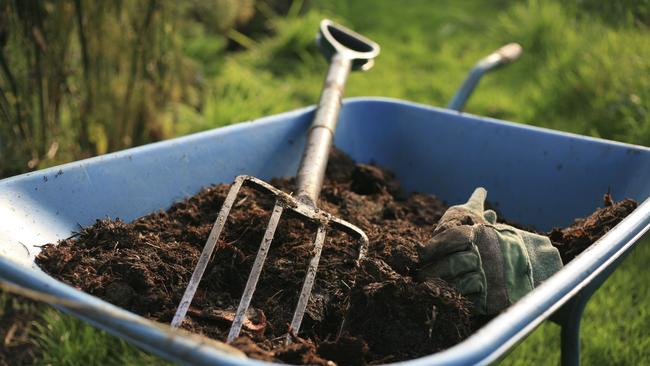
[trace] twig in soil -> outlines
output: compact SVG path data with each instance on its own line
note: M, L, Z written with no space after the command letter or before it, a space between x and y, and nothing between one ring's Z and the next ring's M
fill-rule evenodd
M208 308L201 310L190 308L187 314L192 317L224 322L228 323L232 323L235 317L235 313L232 311L213 308ZM244 322L243 327L250 332L261 333L264 331L267 325L267 321L265 313L261 310L251 308L251 311L247 312L248 316ZM257 319L257 323L253 322Z
M284 289L280 289L279 291L274 294L266 300L267 303L271 302L273 300L282 293L284 292Z
M165 285L164 281L163 283L162 281L161 284L167 296L169 297L171 296L169 291Z
M247 226L238 238L233 240L233 241L223 243L224 246L232 246L236 248L233 244L234 244L240 241L249 230L251 226ZM214 259L214 256L213 257Z
M453 324L457 334L460 340L462 337L460 331L458 328L459 327L455 324Z
M238 255L245 261L246 257L244 253L238 248L234 245L236 243L240 241L249 230L251 228L250 221L249 224L244 230L238 238L230 242L223 242L219 247L223 248L224 247L229 247ZM214 260L216 251L214 251L210 259L210 263ZM233 260L230 265L234 265L234 255Z
M286 335L281 335L283 336L278 336L270 339L269 341L272 343L274 343L280 341L281 341L283 344L286 339ZM288 333L291 337L294 343L297 338L297 337L294 330L291 328L289 328Z
M238 207L244 203L246 200L247 202L248 196L244 196L243 198L236 203L234 207Z
M144 242L144 244L145 244L158 249L160 250L164 250L160 247L147 242Z
M242 261L244 261L246 257L244 253L238 248L234 246L229 246L232 248L233 252L232 259L230 265L232 267L236 266L235 265L235 259L238 257L242 258Z
M308 243L306 244L295 246L289 249L286 253L290 253L297 250L305 248L310 247L314 244L311 243Z
M432 306L431 311L431 316L427 315L427 320L425 324L428 325L428 338L430 339L432 338L434 323L435 325L436 316L436 310L435 306Z
M614 201L612 196L611 195L611 187L608 187L608 190L606 194L605 194L603 198L605 208L606 207L612 206L614 205Z
M379 365L384 364L394 359L394 355L388 355L384 357L376 360L374 360L368 363L368 365Z
M14 323L13 323L7 332L5 337L4 340L4 345L7 346L10 344L16 331L18 327L18 323L16 322Z
M342 313L342 317L338 332L336 336L338 340L341 336L344 330L346 323L347 319L347 315L349 314L351 298L351 289L348 287L350 289L345 296L342 301L344 301L341 303L345 304L343 307Z

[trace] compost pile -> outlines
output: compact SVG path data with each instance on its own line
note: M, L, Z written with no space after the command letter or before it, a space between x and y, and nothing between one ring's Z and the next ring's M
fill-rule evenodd
M367 259L356 269L357 242L343 233L330 232L324 248L315 284L300 332L289 346L283 342L304 278L316 229L296 217L283 216L277 231L240 337L232 344L254 358L295 364L354 365L400 361L431 354L460 342L473 331L477 323L471 316L471 304L441 279L418 283L412 278L418 267L417 246L429 239L434 225L448 207L434 196L415 193L405 196L391 173L379 167L355 163L343 153L334 150L331 154L319 208L357 224L371 239ZM119 306L159 322L170 323L229 187L222 184L207 188L198 194L174 205L165 212L156 212L127 223L117 219L103 219L56 245L47 244L36 260L40 267L56 278ZM216 339L225 340L273 206L271 198L245 188L240 194L183 324L183 328ZM563 252L563 259L570 259L616 224L637 206L633 201L625 200L608 206L569 228L553 230L553 242ZM275 179L271 183L287 192L292 192L293 179Z
M578 255L620 222L625 217L633 211L639 205L636 201L629 199L625 199L615 204L609 192L604 197L604 203L605 207L597 209L594 213L585 218L577 219L574 224L566 228L556 228L547 234L555 247L559 250L563 263L567 263Z

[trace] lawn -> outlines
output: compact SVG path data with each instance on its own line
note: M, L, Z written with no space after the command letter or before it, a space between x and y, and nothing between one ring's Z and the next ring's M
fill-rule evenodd
M159 121L167 136L181 135L264 116L311 104L317 100L326 66L312 42L320 18L330 17L370 37L381 45L382 53L369 73L351 75L345 96L380 95L440 106L446 105L470 68L479 59L505 43L516 41L524 47L524 54L518 62L496 73L486 76L466 107L467 112L523 123L650 146L650 2L643 0L602 4L597 1L435 1L413 0L401 4L388 0L341 1L295 2L286 12L273 15L271 10L261 7L256 10L268 15L269 35L248 36L237 33L229 35L240 43L241 51L224 53L211 46L218 41L194 29L185 31L181 36L181 49L202 72L201 85L193 103L173 103L159 110ZM586 364L650 364L650 290L647 285L646 263L650 262L650 240L645 238L588 304L583 323L582 356ZM160 362L157 358L136 349L117 339L45 306L28 306L4 295L2 309L18 307L30 313L43 312L31 322L31 342L36 343L37 363L69 365L107 364L147 364ZM546 322L499 363L506 365L559 364L559 326Z

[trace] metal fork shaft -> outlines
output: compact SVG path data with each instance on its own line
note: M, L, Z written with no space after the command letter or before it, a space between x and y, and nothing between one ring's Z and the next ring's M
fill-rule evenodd
M257 285L265 261L278 224L283 211L283 206L277 200L260 246L248 279L234 319L227 338L227 342L229 343L239 336L243 323L246 318L246 313Z
M322 186L329 154L337 124L339 112L341 107L341 102L346 80L351 68L352 61L338 53L331 57L330 65L314 119L309 129L305 148L297 174L297 199L315 206L317 202Z

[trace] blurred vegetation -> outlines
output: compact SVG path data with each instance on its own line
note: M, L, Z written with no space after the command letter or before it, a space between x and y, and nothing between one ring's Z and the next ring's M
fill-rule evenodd
M556 1L437 2L413 1L400 8L390 1L345 1L219 0L178 2L169 0L99 2L86 0L0 0L0 161L1 177L275 113L316 102L325 65L312 41L319 19L327 15L377 39L384 51L371 75L353 75L346 95L378 95L401 98L429 104L445 105L473 62L500 45L514 40L524 45L524 57L505 72L485 80L467 107L468 112L645 145L650 145L650 77L650 40L650 0L625 0L608 3L596 0Z
M71 366L104 365L172 365L155 356L140 350L120 339L99 331L80 320L64 314L50 307L43 307L39 322L35 322L35 335L34 340L38 348L44 351L38 355L36 363L40 365L67 365Z
M253 1L222 0L179 2L167 0L126 1L52 0L32 0L18 1L0 0L0 122L0 177L159 140L174 135L177 107L202 110L205 73L215 69L221 56L229 46L229 38L236 34L235 27L249 22L253 17Z
M551 0L439 1L415 0L398 4L391 0L320 1L260 0L122 1L58 0L0 0L0 178L153 141L252 119L316 103L327 65L312 42L320 19L327 16L380 42L383 51L370 74L351 74L346 96L380 95L444 107L475 62L505 43L520 42L525 50L521 59L507 68L486 76L466 107L467 112L583 134L650 146L650 0ZM650 261L647 239L608 281L587 308L583 335L585 359L594 364L649 364L650 291L645 284L642 264ZM155 363L150 357L99 331L50 309L41 319L34 338L44 363L63 364L112 363ZM506 364L558 364L558 326L545 324L504 360Z

